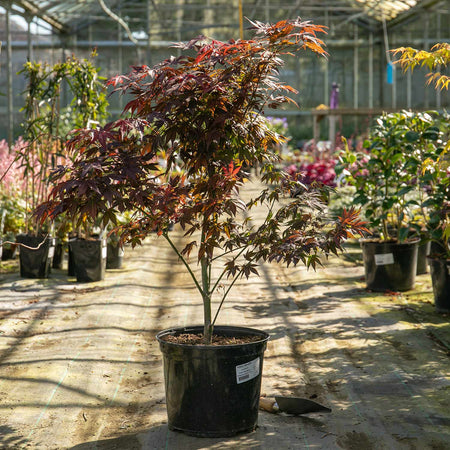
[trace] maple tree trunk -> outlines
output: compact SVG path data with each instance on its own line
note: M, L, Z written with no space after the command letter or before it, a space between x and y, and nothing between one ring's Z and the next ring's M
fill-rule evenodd
M209 275L209 265L207 260L204 256L201 261L202 290L202 296L204 311L204 337L203 339L205 344L211 344L213 327L212 325L211 306L210 284Z

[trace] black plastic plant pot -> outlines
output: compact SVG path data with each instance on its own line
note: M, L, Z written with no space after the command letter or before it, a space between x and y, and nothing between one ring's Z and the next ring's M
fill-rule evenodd
M375 291L406 291L414 288L417 266L418 247L419 239L409 241L400 243L394 242L386 242L371 240L361 240L360 242L362 249L365 272L366 285L368 289Z
M177 335L186 333L199 334L204 330L202 326L169 329L161 332L156 336L163 354L168 423L169 429L200 437L226 437L253 430L257 427L258 412L264 353L269 337L267 333L255 329L238 327L218 326L214 327L214 333L221 336L259 336L260 340L245 344L209 346L180 344L164 341L166 335Z
M428 271L428 265L427 256L430 254L431 242L430 241L419 244L418 249L417 266L416 275L426 274Z
M69 239L68 250L68 276L74 276L76 275L75 270L75 263L74 261L73 252L70 245L70 241Z
M72 260L70 261L73 267L73 270L78 282L91 282L103 280L105 275L107 250L106 243L106 239L84 239L77 238L69 240L69 246Z
M442 313L450 313L450 259L442 259L429 257L428 259L432 281L433 291L436 311Z
M122 266L124 252L123 248L120 247L118 242L114 241L107 241L107 252L106 269L120 269Z
M53 258L52 268L57 269L62 269L63 267L64 255L65 248L64 250L64 244L58 239L57 238L55 246L55 250Z
M20 245L19 255L20 267L20 276L24 278L48 278L50 274L55 247L55 239L51 237L37 236L28 235L24 234L16 235L16 242L24 245Z
M17 253L17 244L9 244L3 243L1 258L3 261L16 258ZM5 241L7 240L9 239L5 239Z

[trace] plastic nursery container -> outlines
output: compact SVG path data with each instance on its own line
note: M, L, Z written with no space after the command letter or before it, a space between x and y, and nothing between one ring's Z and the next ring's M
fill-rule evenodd
M406 291L414 288L417 269L418 245L419 239L409 241L400 243L369 240L362 239L360 242L362 248L365 271L365 276L367 288L376 291L384 291L388 290L397 291Z
M51 270L55 247L55 239L51 237L35 236L24 234L20 234L16 236L16 242L22 244L19 249L20 271L20 276L26 278L48 278L50 274Z
M253 335L261 336L259 341L244 344L215 346L178 344L165 341L164 337L170 334L174 335L186 333L198 334L204 330L202 326L169 329L161 332L156 336L163 354L168 422L169 429L180 431L199 437L224 437L254 430L257 425L258 412L264 353L269 336L266 332L249 328L225 326L215 326L214 334L234 337Z
M70 253L69 258L71 258L69 270L73 270L78 282L90 282L103 280L105 275L107 254L106 239L94 239L90 240L86 239L75 238L69 240Z

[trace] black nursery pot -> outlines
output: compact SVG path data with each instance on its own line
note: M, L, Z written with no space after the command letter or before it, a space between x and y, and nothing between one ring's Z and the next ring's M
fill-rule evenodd
M240 337L252 335L260 336L260 340L246 344L213 346L177 344L165 341L164 337L168 335L177 335L185 333L200 334L203 330L202 326L169 329L161 332L156 336L163 354L168 422L169 429L200 437L224 437L254 430L257 425L258 412L264 353L269 337L267 333L256 329L237 327L217 326L213 329L216 335Z
M21 234L16 236L16 242L27 246L28 247L21 246L19 251L20 269L20 276L24 278L48 278L50 274L55 247L55 240L51 237L36 236Z
M428 257L432 282L434 297L436 311L443 313L450 313L450 259L443 259Z
M16 243L12 244L6 244L4 243L2 247L1 260L6 260L13 259L16 257L17 251L17 247L18 247ZM7 240L9 239L4 239Z
M381 242L370 240L361 240L360 243L362 248L365 271L365 276L367 288L374 291L384 291L388 290L397 291L406 291L414 288L415 280L417 269L418 245L419 239L401 243L393 242Z
M112 240L108 240L107 245L107 252L106 269L119 269L122 267L124 252L123 248L121 248L118 242Z
M417 269L416 273L417 275L426 274L428 271L428 264L427 257L430 253L431 246L431 242L429 241L418 245Z
M70 265L69 270L73 270L78 282L90 282L103 280L105 275L107 250L105 239L96 239L88 240L76 238L69 240L69 246L70 250L69 261Z
M56 239L55 250L53 258L52 268L57 269L62 269L63 267L64 257L64 253L65 249L64 248L64 244L58 239Z

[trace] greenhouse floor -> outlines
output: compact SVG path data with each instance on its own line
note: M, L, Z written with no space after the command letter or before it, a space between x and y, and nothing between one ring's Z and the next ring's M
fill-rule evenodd
M266 330L271 336L264 360L262 390L267 396L290 395L313 399L333 409L331 414L318 413L300 416L259 412L259 427L254 432L223 439L196 438L167 430L161 354L154 335L163 328L201 323L202 306L189 280L166 244L154 235L140 248L126 250L123 269L108 271L104 281L81 284L57 269L47 280L22 279L15 273L0 273L0 448L63 449L276 449L448 449L450 440L450 317L434 313L429 274L417 277L416 290L403 293L376 294L365 290L358 245L350 245L344 257L329 260L326 267L315 272L272 265L261 265L261 276L238 284L221 315L220 323L254 327ZM172 236L182 239L176 228Z

